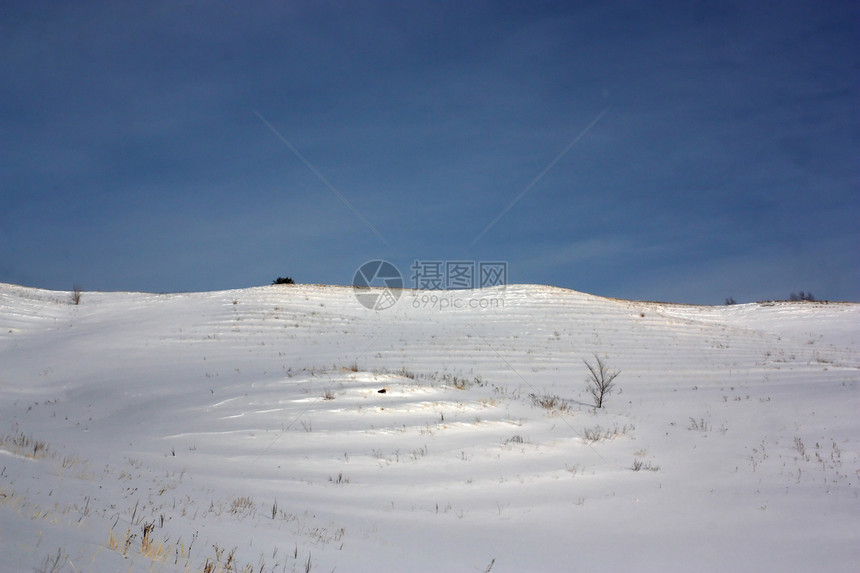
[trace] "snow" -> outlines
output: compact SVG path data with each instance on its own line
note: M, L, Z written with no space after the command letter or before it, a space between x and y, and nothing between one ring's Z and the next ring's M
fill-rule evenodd
M529 285L471 291L404 293L394 308L372 312L358 303L351 288L315 285L276 286L222 292L166 294L84 292L80 306L68 294L0 284L0 562L4 571L212 571L646 571L809 570L855 571L860 560L860 398L860 304L796 302L705 307L613 300L557 288ZM621 373L604 409L594 410L585 388L586 364L596 354ZM551 410L538 405L532 397L557 397Z

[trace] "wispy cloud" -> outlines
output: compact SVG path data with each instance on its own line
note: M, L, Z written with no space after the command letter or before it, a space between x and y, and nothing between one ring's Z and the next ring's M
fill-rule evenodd
M386 240L373 224L369 222L365 216L355 208L343 194L338 190L320 173L318 169L305 158L289 141L256 110L251 110L275 135L329 190L337 196L339 200L377 236L383 243L388 244Z
M605 108L539 173L535 177L484 229L473 239L469 246L472 247L503 217L524 196L569 152L571 148L581 140L603 117L608 112L609 108Z

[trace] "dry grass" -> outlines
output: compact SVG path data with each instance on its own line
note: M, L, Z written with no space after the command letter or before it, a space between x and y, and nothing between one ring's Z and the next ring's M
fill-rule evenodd
M30 436L23 433L8 435L0 437L0 446L14 453L33 459L48 457L50 454L49 446L43 441L37 440Z
M253 500L249 497L245 496L241 496L233 500L230 507L230 512L235 515L236 514L247 514L252 512L254 508L254 504Z
M622 426L616 424L611 428L604 428L599 425L590 428L586 428L583 430L582 437L584 441L594 443L603 440L610 440L621 436L625 436L633 430L635 429L633 425L626 424Z
M570 403L557 395L544 394L540 395L532 393L528 395L531 398L533 405L538 406L550 411L561 413L569 412L572 409Z
M137 539L140 538L138 553L156 563L164 563L169 556L174 556L174 564L178 563L179 559L188 559L190 551L181 544L177 545L167 543L166 539L160 542L156 541L154 535L155 523L143 524L140 536L127 529L124 535L119 539L112 528L109 533L108 548L127 556L129 551L134 551Z

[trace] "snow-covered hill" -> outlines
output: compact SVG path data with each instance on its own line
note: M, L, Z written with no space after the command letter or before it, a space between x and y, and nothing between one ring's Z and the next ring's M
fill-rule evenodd
M860 559L860 304L782 303L703 307L620 301L544 286L511 286L498 290L404 293L394 308L376 312L359 305L351 288L301 285L191 294L83 293L81 305L71 305L71 294L0 284L0 562L4 571L557 571L855 571ZM596 355L621 372L603 410L595 410L585 389L586 365Z

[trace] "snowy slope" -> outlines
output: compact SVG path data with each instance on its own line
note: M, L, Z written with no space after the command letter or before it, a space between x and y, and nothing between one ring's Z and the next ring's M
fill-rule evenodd
M0 284L0 561L8 571L327 571L742 571L855 571L860 560L860 393L860 304L784 303L702 307L611 300L552 287L522 285L493 290L404 294L393 309L372 312L357 303L351 288L304 285L192 294L84 293L81 306L70 305L70 294ZM604 409L595 411L585 390L586 360L596 354L621 373Z

